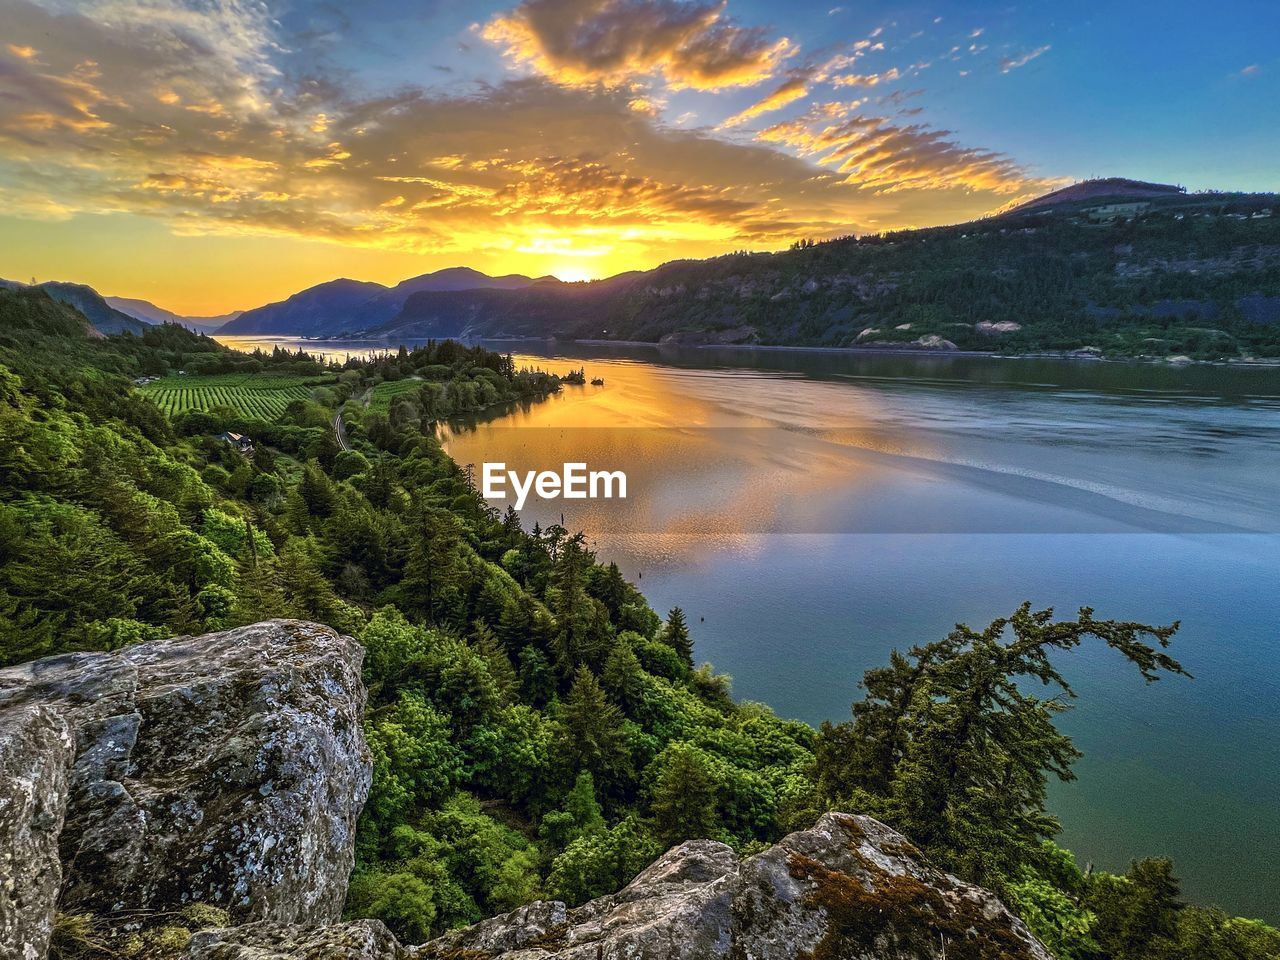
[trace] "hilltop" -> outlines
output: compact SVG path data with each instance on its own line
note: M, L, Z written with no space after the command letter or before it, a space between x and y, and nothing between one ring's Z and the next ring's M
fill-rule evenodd
M1011 214L1052 207L1056 205L1110 199L1130 199L1167 198L1186 194L1185 188L1180 186L1154 183L1123 178L1104 178L1082 181L1016 205L1003 212Z
M72 307L86 318L99 335L109 335L127 331L134 334L143 334L152 324L115 308L91 287L82 284L53 281L32 285L19 282L0 279L0 288L12 290L39 290L54 300Z

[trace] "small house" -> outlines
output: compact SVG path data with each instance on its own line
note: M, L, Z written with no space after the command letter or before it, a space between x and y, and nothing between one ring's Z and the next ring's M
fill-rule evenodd
M219 439L230 444L240 453L247 456L252 455L254 451L254 447L252 439L246 436L236 433L228 431L219 435Z

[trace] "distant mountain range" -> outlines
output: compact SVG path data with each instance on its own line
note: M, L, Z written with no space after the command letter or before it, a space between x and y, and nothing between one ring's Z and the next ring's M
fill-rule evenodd
M1269 357L1280 355L1280 210L1275 194L1187 193L1178 186L1114 178L1075 184L979 221L958 225L797 244L789 251L679 261L583 284L520 277L495 279L470 271L446 271L407 282L358 304L368 287L320 285L268 309L273 332L322 337L341 332L394 342L426 338L543 338L625 340L697 344L761 344L1022 353L1075 350L1116 356Z
M680 261L582 284L518 275L495 277L462 266L407 279L393 287L343 278L316 285L280 301L228 316L217 333L328 338L350 336L396 341L431 338L546 338L622 340L695 344L761 344L1022 353L1087 349L1116 356L1280 357L1280 198L1273 194L1186 193L1181 187L1116 178L1078 183L974 223L796 244L788 251ZM222 318L183 318L143 300L101 297L81 284L47 283L39 287L82 310L99 331L140 330L144 322L174 322L205 329Z
M326 282L302 291L282 301L245 311L222 327L218 332L231 335L268 334L331 336L377 328L389 322L398 314L408 298L416 293L498 289L503 290L520 289L539 281L520 275L493 277L467 267L445 269L406 280L393 287L371 282L342 279Z
M149 324L175 323L199 333L212 333L244 312L239 310L219 316L190 316L180 315L142 299L108 296L103 298L109 306L117 310Z

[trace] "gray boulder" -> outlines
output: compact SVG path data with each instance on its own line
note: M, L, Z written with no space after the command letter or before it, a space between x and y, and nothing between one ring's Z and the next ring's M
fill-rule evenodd
M124 911L161 911L199 902L223 908L234 920L324 924L339 919L354 858L354 829L371 783L371 764L361 725L366 694L359 675L363 649L353 640L317 624L278 619L219 633L149 642L110 653L83 653L52 657L0 671L0 719L39 706L62 718L75 734L75 756L60 843L63 877L60 910L109 916Z
M0 715L0 957L4 960L35 960L45 954L50 937L61 876L58 845L68 799L69 777L74 757L74 743L69 725L55 712L43 706L29 706Z
M567 910L557 903L536 904L432 941L414 951L420 960L624 960L790 960L801 957L859 960L1053 960L1048 952L993 894L935 869L903 837L872 818L834 813L823 816L813 829L792 834L765 852L741 861L727 845L693 840L668 852L619 893Z
M408 960L410 954L380 921L363 920L317 928L261 921L230 928L209 930L194 934L183 951L183 960L284 960L288 958L307 958L311 960Z

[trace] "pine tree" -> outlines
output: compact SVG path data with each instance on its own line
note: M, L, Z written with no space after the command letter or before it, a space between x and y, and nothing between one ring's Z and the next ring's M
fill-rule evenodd
M352 615L352 610L338 598L330 584L321 573L317 556L318 546L312 538L291 540L280 553L278 565L278 580L292 613L299 618L321 622L344 632L356 629L360 621Z
M630 644L624 639L620 638L611 650L602 675L602 683L611 698L628 714L634 714L643 703L644 691L644 683L641 665Z
M664 765L653 788L651 807L656 835L669 847L689 839L704 839L714 837L717 826L715 785L704 762L695 749L685 744L679 744L670 748Z
M572 685L561 709L561 756L569 770L588 770L601 783L617 783L626 773L629 765L621 711L608 702L598 680L587 666L581 665L576 671Z
M256 548L256 542L246 521L247 537L239 562L239 581L236 599L231 616L232 623L243 625L273 618L288 617L292 613L278 584L273 561L269 558L261 556Z
M413 514L414 538L400 586L406 608L430 623L446 619L453 593L460 583L464 572L460 549L461 529L457 518L450 512L420 503Z
M861 806L909 836L946 867L982 884L1015 874L1019 863L1033 861L1042 842L1057 831L1058 823L1045 811L1048 777L1072 780L1071 765L1080 755L1069 738L1055 728L1054 719L1074 693L1050 655L1073 649L1088 639L1100 640L1123 655L1149 683L1163 674L1185 674L1180 664L1163 652L1178 625L1156 627L1138 623L1094 620L1090 608L1082 608L1075 621L1053 622L1051 610L1033 612L1026 603L1010 617L997 620L980 633L960 624L945 640L912 649L907 656L895 656L887 668L870 671L865 678L866 698L854 707L854 723L823 728L816 748L824 793L836 804L857 796ZM1037 687L1054 691L1048 699L1033 694Z
M664 637L667 644L674 649L686 665L693 666L693 646L682 608L677 606L671 609L668 616Z
M523 698L536 707L542 707L554 697L556 692L556 682L554 672L547 657L534 646L526 646L520 653L520 685Z
M473 636L472 645L488 666L489 672L500 697L505 702L509 702L518 690L518 680L516 672L504 647L487 624L477 620Z
M298 492L305 504L310 515L316 517L326 517L333 511L336 495L333 485L329 478L315 462L308 462L304 468L302 479L298 487Z

